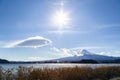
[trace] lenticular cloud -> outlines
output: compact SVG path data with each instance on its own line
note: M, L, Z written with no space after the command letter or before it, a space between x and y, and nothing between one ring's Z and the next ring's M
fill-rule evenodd
M17 41L9 44L3 47L7 48L20 47L28 47L35 48L42 47L48 45L52 43L52 41L43 37L39 36L34 36L36 37L31 37L26 39Z

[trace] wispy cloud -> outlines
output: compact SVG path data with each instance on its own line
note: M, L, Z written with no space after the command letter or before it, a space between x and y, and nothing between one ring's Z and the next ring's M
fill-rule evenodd
M85 34L89 32L90 31L83 31L71 30L52 30L54 31L50 31L47 33L54 34L60 34L58 35L67 34Z
M82 47L68 48L62 48L52 47L51 50L55 51L57 54L58 55L62 57L66 57L76 55L80 55L79 52L80 52L84 49L92 51L93 53L105 55L111 53L109 52L102 52L104 51L100 52L94 52L94 50L100 50L108 47L104 47L92 46L88 46L86 47Z
M54 47L52 48L51 49L51 50L57 52L56 56L57 55L59 55L61 57L73 56L71 53L70 49L64 48L60 48Z
M116 27L120 27L120 24L105 24L101 25L96 25L90 26L90 29L85 27L85 29L83 31L82 29L80 30L73 29L75 30L71 29L58 30L54 30L48 31L48 33L53 34L61 34L59 35L64 34L86 34L100 30L107 28ZM89 26L89 25L88 24L88 26Z
M66 57L75 55L79 55L77 54L84 49L97 49L101 47L82 47L68 48L60 48L54 47L50 49L56 52L57 52L58 55L62 57Z
M60 49L56 48L57 47L52 47L51 50L58 52L60 52Z
M19 47L28 47L35 48L42 47L48 45L52 43L52 41L48 39L41 36L34 36L36 37L31 37L26 39L13 42L8 44L4 46L4 48L8 48Z
M86 31L91 31L92 32L101 30L110 28L115 27L120 27L120 24L116 24L112 23L114 24L106 24L94 25L90 26L90 30L89 28L85 28L88 30Z
M103 51L101 52L100 52L97 54L104 55L108 55L109 54L110 56L111 52Z

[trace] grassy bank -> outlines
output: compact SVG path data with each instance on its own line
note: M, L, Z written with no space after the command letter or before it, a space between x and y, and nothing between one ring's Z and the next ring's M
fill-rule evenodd
M12 69L4 70L1 66L0 71L0 80L108 80L112 78L119 77L120 77L120 66L111 66L111 67L104 66L102 67L98 67L94 69L89 67L81 67L65 68L56 68L52 69L48 68L42 68L44 69L29 67L30 68L22 67L18 67L17 70Z

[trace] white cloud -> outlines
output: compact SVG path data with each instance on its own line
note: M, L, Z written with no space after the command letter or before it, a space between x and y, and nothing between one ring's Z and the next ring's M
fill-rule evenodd
M58 52L60 52L60 49L56 48L57 47L52 47L51 50Z
M55 55L59 55L61 57L73 56L70 50L71 49L63 48L58 48L54 47L52 48L51 49L51 50L56 52L57 54Z
M28 47L35 48L42 47L48 45L52 43L52 41L41 36L34 36L36 37L31 37L26 39L13 42L4 46L4 48L8 48L19 47Z
M65 57L72 56L78 53L77 52L77 51L67 48L58 48L54 47L50 49L54 51L58 53L56 54L59 55L61 57Z
M76 55L76 56L79 55L79 56L82 55L78 53L80 52L84 49L85 49L96 54L99 54L104 55L109 54L110 56L110 52L102 52L104 51L100 52L95 52L96 49L97 51L108 47L104 47L92 46L88 46L86 47L82 47L68 48L60 48L54 47L50 49L54 51L58 54L56 55L59 55L61 57L66 57Z
M63 48L60 50L64 53L63 56L73 56L70 49Z
M110 55L111 53L112 52L103 51L101 52L100 52L97 54L104 55Z

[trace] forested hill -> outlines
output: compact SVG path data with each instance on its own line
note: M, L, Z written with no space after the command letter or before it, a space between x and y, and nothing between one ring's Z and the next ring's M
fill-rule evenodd
M9 61L4 59L0 59L0 63L9 63Z

